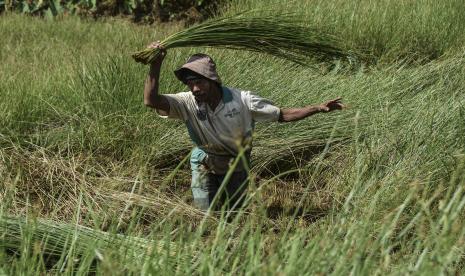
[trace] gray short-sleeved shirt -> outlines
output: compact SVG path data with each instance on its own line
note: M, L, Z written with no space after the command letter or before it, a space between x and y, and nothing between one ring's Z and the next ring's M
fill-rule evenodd
M209 106L205 103L198 104L191 92L183 92L175 94L165 94L170 104L170 110L169 115L162 111L158 111L160 115L167 115L168 118L180 119L184 121L188 129L191 138L194 144L207 153L222 155L233 155L237 154L239 145L246 139L252 138L251 137L255 122L278 121L281 109L273 105L270 101L253 94L248 91L243 91L232 88L222 87L223 97L215 110L211 110Z

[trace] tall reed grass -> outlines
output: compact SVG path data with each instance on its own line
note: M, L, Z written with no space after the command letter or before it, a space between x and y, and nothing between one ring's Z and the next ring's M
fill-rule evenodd
M200 48L173 49L167 57L162 72L161 90L166 93L186 90L171 72L190 54L203 51L213 56L226 85L251 90L283 107L301 106L340 96L349 107L346 111L320 115L292 124L257 124L252 155L252 182L248 207L233 216L227 212L213 213L207 217L190 206L190 167L179 163L188 156L191 147L187 133L181 123L162 120L142 105L142 88L147 69L131 61L128 51L179 30L180 26L154 28L137 27L121 22L88 22L73 18L52 22L13 15L0 17L0 60L0 151L0 274L75 273L224 274L462 274L464 243L464 121L465 57L456 43L462 39L459 32L441 33L442 41L437 40L440 14L451 13L440 24L455 24L454 2L412 4L419 16L391 24L402 28L380 28L380 22L389 26L390 18L408 16L407 2L400 2L400 9L385 9L387 18L380 20L378 7L391 7L387 1L367 2L350 19L351 3L335 1L302 3L302 14L320 14L321 26L329 26L323 19L355 24L344 34L348 42L359 47L366 37L373 39L364 46L376 53L378 43L388 50L379 52L377 65L348 72L337 64L317 70L295 66L287 61L258 53ZM414 40L422 35L432 40L431 48L446 54L434 59L420 46L401 42L408 32ZM431 61L424 63L397 62L397 57L409 52ZM419 20L430 13L431 22ZM366 29L379 29L375 36ZM233 5L230 12L244 8ZM256 8L260 2L248 2Z

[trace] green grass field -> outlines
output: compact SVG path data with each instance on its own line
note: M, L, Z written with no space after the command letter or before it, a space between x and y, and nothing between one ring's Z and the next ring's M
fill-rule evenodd
M115 19L95 21L65 17L53 21L5 13L0 18L0 274L90 273L109 274L162 274L337 275L384 274L459 275L465 272L465 47L465 11L460 0L380 1L307 0L295 1L234 0L224 13L275 7L275 13L295 12L312 26L338 36L349 48L368 54L373 60L350 67L338 62L315 64L310 69L262 54L203 48L170 49L163 66L161 88L164 93L187 91L172 73L191 53L204 52L214 57L225 85L250 90L273 101L281 108L316 104L340 95L348 106L345 111L319 115L291 124L258 124L255 134L249 204L243 211L230 218L226 212L206 215L192 207L189 166L186 162L191 146L185 126L179 122L163 120L143 105L143 87L148 68L132 61L131 53L182 28L182 24L142 26Z

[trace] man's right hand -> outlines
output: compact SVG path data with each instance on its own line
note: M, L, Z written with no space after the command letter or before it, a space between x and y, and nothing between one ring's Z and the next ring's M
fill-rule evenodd
M160 53L155 59L152 63L151 66L154 67L152 66L160 67L167 53L166 49L160 44L160 41L156 41L158 42L152 42L152 43L148 45L148 48L160 49Z

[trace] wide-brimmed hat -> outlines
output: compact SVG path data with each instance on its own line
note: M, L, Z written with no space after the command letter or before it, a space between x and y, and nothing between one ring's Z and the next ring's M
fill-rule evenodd
M194 54L188 59L186 63L176 70L174 72L177 78L181 81L185 83L186 81L186 77L192 75L192 71L193 72L205 78L213 81L219 84L222 83L220 78L216 70L216 65L212 58L205 54Z

